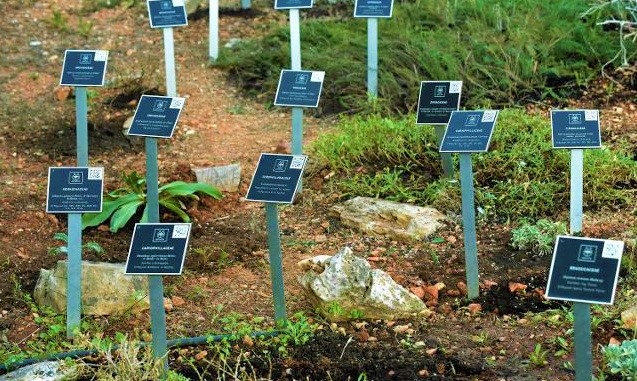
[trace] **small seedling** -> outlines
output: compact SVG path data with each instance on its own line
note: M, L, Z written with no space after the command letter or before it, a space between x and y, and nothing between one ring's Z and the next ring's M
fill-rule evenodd
M62 246L52 247L48 248L48 253L54 255L64 255L68 254L68 234L61 232L59 232L54 234L53 238L58 241L60 241L65 244ZM92 241L82 244L82 252L93 252L96 254L104 254L104 249L99 243Z
M548 364L547 357L549 350L543 348L541 344L537 343L534 348L534 349L529 355L529 360L532 365L536 367L542 367Z

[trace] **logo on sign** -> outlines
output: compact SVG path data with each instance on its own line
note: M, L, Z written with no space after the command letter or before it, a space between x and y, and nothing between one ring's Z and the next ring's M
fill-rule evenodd
M69 175L69 184L77 185L79 184L83 184L83 173L81 172L70 172Z
M82 53L84 54L80 54L80 58L79 63L84 65L93 63L92 62L92 55L88 53Z
M308 83L309 79L309 75L304 73L300 73L302 74L297 74L295 80L295 84L304 85L305 85Z
M581 245L579 250L578 257L578 261L583 262L594 262L596 261L597 251L597 246L591 245Z
M438 85L434 87L434 97L445 97L446 91L446 86L442 85Z
M152 242L157 243L163 243L168 242L169 229L165 228L155 228L153 232L153 237Z
M162 1L160 5L161 10L171 10L172 8L172 2L170 1Z
M276 159L275 162L273 170L275 172L285 172L287 165L288 160L280 159Z
M165 112L168 102L165 100L156 100L153 107L153 112Z
M466 118L465 125L466 127L470 127L477 126L478 124L479 119L479 115L475 114L470 114L472 115L468 115L467 120Z
M570 125L578 125L582 123L582 118L581 114L569 114L568 118L569 124Z

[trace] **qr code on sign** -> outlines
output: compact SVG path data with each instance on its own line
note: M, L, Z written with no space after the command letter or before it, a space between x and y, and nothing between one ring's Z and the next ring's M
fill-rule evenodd
M183 239L188 237L188 234L190 226L189 224L175 224L174 227L172 235L173 240L174 239Z
M492 122L495 120L497 113L498 112L491 110L487 110L489 111L484 111L483 117L482 118L482 122L487 123Z
M92 168L88 168L88 177L87 175L88 180L102 180L103 178L103 168L99 167L90 167Z
M290 166L291 169L302 169L304 165L306 156L301 155L297 155L292 158L292 160Z

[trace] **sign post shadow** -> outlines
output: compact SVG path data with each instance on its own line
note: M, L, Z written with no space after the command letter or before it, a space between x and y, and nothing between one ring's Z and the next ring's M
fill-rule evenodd
M81 167L88 167L88 125L87 86L103 86L104 82L108 57L108 51L100 50L66 50L60 81L60 85L67 86L74 86L76 101L76 131L77 165ZM81 309L81 269L82 223L81 219L83 210L68 213L68 251L67 274L67 338L72 338L76 329L80 327Z
M264 202L265 208L268 240L270 268L273 294L274 310L274 317L277 324L281 324L287 320L285 304L283 273L278 210L278 204L291 204L298 189L304 167L307 161L307 156L301 155L287 155L262 153L260 157L246 196L246 200Z
M459 153L460 165L460 177L462 200L462 213L465 254L465 263L467 286L467 299L473 299L479 296L479 278L477 254L477 244L475 223L474 195L471 153L488 151L488 147L492 136L498 114L497 110L480 110L478 111L453 111L440 146L440 152Z

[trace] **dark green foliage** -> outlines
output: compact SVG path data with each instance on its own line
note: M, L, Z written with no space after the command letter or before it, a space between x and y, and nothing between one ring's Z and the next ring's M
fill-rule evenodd
M596 25L594 16L580 17L587 9L587 4L579 0L542 1L538 0L485 0L459 1L424 1L396 3L392 19L379 19L379 97L371 111L366 92L366 20L349 17L313 19L304 20L301 31L303 68L307 70L325 70L326 78L319 111L328 113L339 112L385 111L398 112L413 111L416 105L418 83L423 80L464 80L463 103L468 109L488 105L493 107L552 97L563 97L586 85L618 51L618 41ZM287 25L258 40L247 41L230 50L222 51L218 64L237 76L246 88L274 96L280 70L290 66L288 29ZM625 41L632 48L632 41Z

